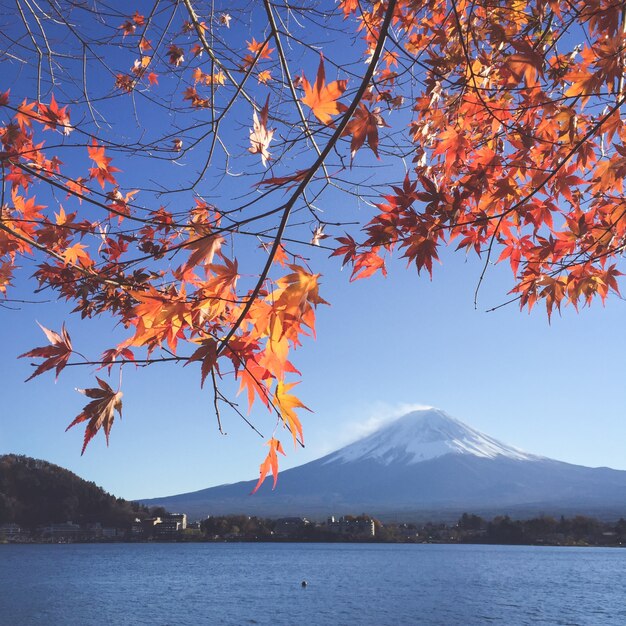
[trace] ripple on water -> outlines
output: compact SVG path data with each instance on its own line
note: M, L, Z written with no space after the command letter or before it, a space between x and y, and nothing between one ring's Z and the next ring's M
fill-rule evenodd
M616 549L482 546L303 544L105 544L87 545L0 546L0 624L86 626L187 626L206 625L314 626L428 624L448 626L493 623L499 624L623 626L626 622L626 599L623 589L626 552ZM306 589L301 588L302 579L308 582Z

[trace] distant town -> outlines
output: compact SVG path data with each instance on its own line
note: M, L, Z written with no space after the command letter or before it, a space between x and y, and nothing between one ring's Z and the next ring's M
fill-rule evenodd
M216 516L190 522L184 513L165 513L137 519L127 528L103 526L100 522L79 524L70 521L27 528L14 523L0 524L0 543L81 543L104 542L282 542L288 541L311 542L444 543L467 543L572 546L626 546L626 520L622 519L614 523L583 516L557 519L543 516L527 520L514 520L507 516L500 516L488 521L479 516L465 513L454 523L383 523L367 515L330 517L325 522L313 521L303 517L289 517L270 519L244 515Z
M304 540L326 540L330 538L343 538L347 540L365 540L375 538L377 522L368 516L331 517L324 523L312 522L302 517L288 517L276 519L267 519L240 515L216 517L209 517L201 521L188 521L186 514L164 513L160 515L136 519L129 528L107 527L98 522L79 524L70 521L28 528L12 523L0 524L0 542L23 543L50 543L118 541L239 541Z

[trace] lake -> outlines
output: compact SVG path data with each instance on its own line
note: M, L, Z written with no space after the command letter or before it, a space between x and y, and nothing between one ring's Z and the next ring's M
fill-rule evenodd
M453 545L213 543L173 544L0 545L0 624L25 626L152 625L162 626L211 625L376 625L435 624L444 626L481 624L526 625L626 625L626 549Z

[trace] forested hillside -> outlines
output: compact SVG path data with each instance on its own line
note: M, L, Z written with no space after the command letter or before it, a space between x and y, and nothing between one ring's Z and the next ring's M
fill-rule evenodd
M25 527L33 527L41 524L70 521L77 523L100 522L104 525L116 527L124 527L129 525L136 516L147 514L148 509L144 506L117 498L109 494L92 482L85 481L70 471L45 461L17 455L2 455L0 459L0 524L13 522Z

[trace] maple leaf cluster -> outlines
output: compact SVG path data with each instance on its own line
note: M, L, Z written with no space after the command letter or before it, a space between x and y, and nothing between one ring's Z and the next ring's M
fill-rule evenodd
M430 66L423 74L423 91L415 99L411 133L414 146L413 168L402 185L394 185L377 205L379 211L364 228L366 236L359 244L348 235L339 238L335 254L353 266L352 278L364 278L385 269L385 257L397 248L410 263L432 275L439 247L456 241L456 248L477 253L486 263L508 261L517 280L512 290L522 307L530 308L542 299L549 315L564 303L589 304L596 295L605 300L610 291L617 292L619 271L613 259L624 250L626 231L620 178L626 132L618 112L624 100L623 54L617 52L623 38L619 30L624 21L617 7L602 3L515 3L497 8L480 4L434 2L415 14L409 4L399 3L394 17L405 51L416 59L425 56ZM560 51L562 38L576 19L588 42L566 55ZM355 19L365 25L378 22L374 9ZM346 1L341 5L346 16L354 15L357 7ZM364 38L375 43L375 31L368 30Z
M297 444L303 442L302 412L308 410L294 392L300 374L292 362L294 351L314 332L321 277L313 268L320 250L351 267L351 281L387 273L387 260L395 253L432 278L443 245L477 257L485 272L494 262L508 265L512 273L511 298L528 310L541 301L549 316L566 304L579 307L618 292L626 234L626 130L621 113L626 97L625 15L621 4L604 0L537 0L508 3L390 0L367 4L346 0L325 9L275 4L217 7L188 2L146 13L130 8L89 9L61 0L55 19L44 24L26 15L12 22L16 40L31 42L17 73L9 68L0 80L0 170L2 177L0 216L0 295L7 300L28 281L16 281L17 273L33 274L33 291L52 291L82 318L105 316L118 322L124 337L87 358L73 348L65 324L58 333L41 326L50 344L21 355L38 361L30 378L81 363L111 371L134 365L179 364L197 368L199 386L211 386L218 417L220 406L246 418L257 404L270 411L273 428L257 488L271 471L276 479L281 429ZM116 412L121 415L121 392L99 377L96 385L83 391L91 400L70 425L85 424L84 448L100 430L109 438ZM233 378L246 406L221 391L227 378ZM319 48L320 18L337 40Z

